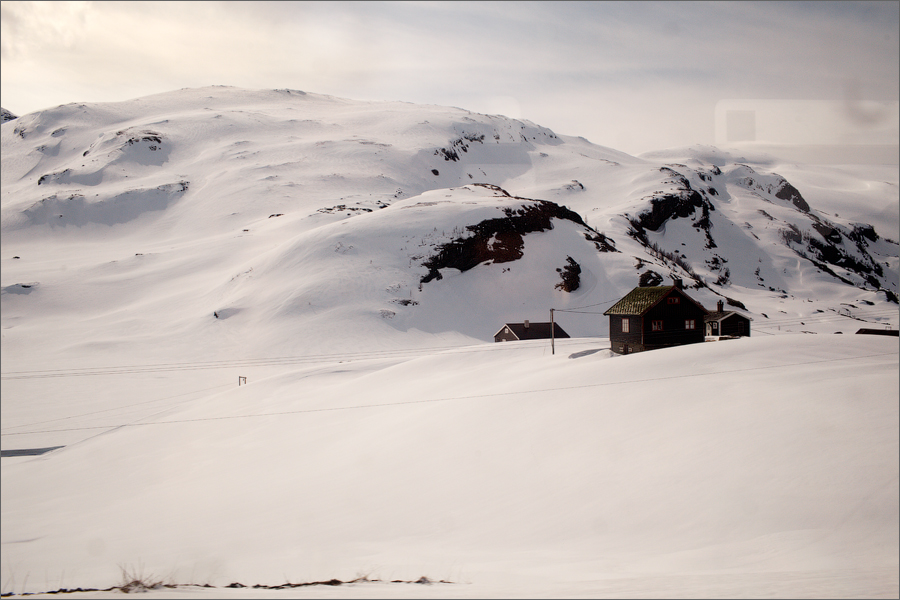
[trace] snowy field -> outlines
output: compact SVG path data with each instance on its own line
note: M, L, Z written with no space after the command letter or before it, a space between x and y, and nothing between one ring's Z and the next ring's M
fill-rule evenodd
M897 166L816 167L732 156L711 148L676 149L634 157L520 121L447 108L395 103L362 103L296 92L203 88L107 105L66 105L3 123L2 264L2 554L0 584L4 595L122 586L129 575L171 586L146 591L145 598L282 597L897 597L900 592L898 338L854 333L860 328L897 329ZM646 236L669 253L679 248L707 284L686 291L710 309L726 297L744 304L753 336L622 356L611 353L605 309L635 286L642 269L688 278L681 266L653 255L628 232L629 220L654 198L677 191L680 180L713 197L706 233L693 216L670 219ZM548 200L578 212L586 223L555 217L549 229L525 233L517 261L492 257L465 271L445 266L429 281L427 261L473 226L546 205L530 199ZM494 344L493 336L505 322L548 321L550 307L570 338ZM824 231L850 256L829 273L783 240L792 226L804 242ZM581 266L580 287L568 293L557 286L568 257ZM804 194L807 211L774 194L783 176ZM112 597L122 591L80 591L75 597ZM346 583L270 589L277 585L333 581ZM599 251L598 233L613 241L615 251ZM486 246L492 251L511 243L495 235ZM40 455L10 456L11 451L49 449Z
M4 569L6 592L120 584L120 566L175 583L269 585L355 578L450 581L432 585L370 583L326 591L330 595L541 596L891 596L897 589L898 366L896 341L888 337L785 335L712 343L620 357L612 356L604 340L566 339L552 356L546 342L475 346L413 358L360 360L291 369L199 398L175 398L42 424L47 429L127 426L65 432L82 439L41 457L3 459ZM97 377L93 381L132 399L143 378ZM280 593L315 596L326 592L319 586ZM48 413L34 410L28 422L40 421ZM213 370L206 381L224 378Z
M450 581L432 585L370 583L326 590L333 596L595 596L890 596L897 591L898 527L897 341L887 337L783 335L712 343L621 357L612 356L605 340L566 339L552 356L546 342L474 346L412 358L359 360L285 370L200 398L173 399L40 425L51 430L129 423L116 429L68 431L82 439L41 457L3 459L4 569L6 592L120 584L120 566L175 583L269 585L355 578ZM100 376L93 385L117 385L121 394L143 383L137 376L127 383ZM319 586L280 593L315 596L327 593Z

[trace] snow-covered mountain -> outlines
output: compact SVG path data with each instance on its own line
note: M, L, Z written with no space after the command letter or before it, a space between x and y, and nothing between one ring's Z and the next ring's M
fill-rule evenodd
M113 585L120 565L182 582L249 583L371 577L472 582L471 596L694 595L698 584L684 572L733 577L723 587L704 578L706 594L795 595L812 572L840 595L895 595L897 511L896 421L897 338L829 334L898 326L898 177L896 166L816 166L698 146L632 156L514 118L398 102L361 102L296 91L207 87L106 104L70 104L14 118L2 125L2 198L0 252L2 285L3 449L63 447L36 458L3 458L3 593ZM752 317L752 338L620 357L610 354L604 310L638 284L668 283L675 277L708 309L721 300ZM557 340L556 355L543 343L488 344L504 322L549 321L551 309L572 340ZM425 594L419 586L410 591L368 589L360 595ZM428 594L459 597L471 588L448 587Z
M68 335L75 348L90 343L164 348L190 333L201 335L203 348L218 347L223 332L239 337L266 328L264 348L293 354L309 349L332 350L363 335L406 347L412 335L443 333L456 341L490 340L502 322L549 319L549 310L608 305L639 283L681 277L707 307L720 298L752 315L756 327L777 330L777 321L828 320L824 331L854 331L860 320L834 318L842 312L876 323L895 317L898 280L897 181L868 180L836 168L829 174L858 201L884 210L887 218L876 223L817 209L819 187L803 190L773 171L774 164L758 164L709 148L694 148L636 158L518 120L435 106L352 101L289 90L259 91L215 87L174 92L115 104L71 104L21 117L3 126L3 318L29 321L72 294L96 297L76 315L47 329L55 339ZM605 335L605 318L572 313L560 317L572 336ZM569 265L580 270L576 285L558 286ZM143 294L133 281L151 282L157 296ZM94 323L90 342L79 329L84 318ZM469 252L463 262L450 260L453 252Z

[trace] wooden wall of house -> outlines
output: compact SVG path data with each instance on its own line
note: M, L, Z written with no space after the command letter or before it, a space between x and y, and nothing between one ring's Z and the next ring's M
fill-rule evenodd
M495 335L495 342L517 341L518 339L510 330L507 334L505 326L499 333Z
M645 349L642 344L642 320L640 316L610 315L609 332L610 341L612 350L619 354L624 354L642 351ZM629 318L629 333L622 333L622 318Z
M670 304L665 299L647 312L643 317L644 339L644 345L646 349L658 348L677 345L703 342L705 337L704 312L691 301L681 297L679 304ZM653 331L651 322L655 320L663 320L663 331ZM693 319L695 326L693 330L684 329L686 319Z
M728 336L750 336L750 323L749 319L736 314L727 317L721 321L720 330L721 328L719 335Z
M611 348L614 352L622 354L679 345L704 342L706 333L704 318L706 312L678 289L674 289L664 297L661 301L642 316L633 315L629 316L630 325L628 333L623 333L621 325L624 315L610 315L609 330ZM652 322L660 319L663 323L663 331L653 331ZM694 319L694 328L690 330L685 329L685 321L689 319ZM678 298L678 303L670 303L669 298Z

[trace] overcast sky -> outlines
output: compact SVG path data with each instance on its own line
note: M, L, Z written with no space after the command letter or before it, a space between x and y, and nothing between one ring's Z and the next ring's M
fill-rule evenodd
M897 143L900 2L157 2L42 2L2 1L2 106L18 115L72 102L118 101L188 87L227 85L250 88L288 88L361 100L393 100L453 106L480 112L527 119L564 135L580 135L595 143L632 153L678 146L716 143L716 107L721 138L723 109L747 109L747 101L769 101L767 106L810 115L802 101L828 101L845 108L843 134L854 143ZM765 117L760 111L756 130L761 131Z

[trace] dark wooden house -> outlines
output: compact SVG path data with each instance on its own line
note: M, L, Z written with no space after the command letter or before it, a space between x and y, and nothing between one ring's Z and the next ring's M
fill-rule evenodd
M506 323L494 336L495 342L516 341L524 340L560 338L569 338L570 336L555 322L552 330L550 322L531 323L527 320L522 323Z
M704 319L708 312L703 306L688 296L680 286L656 286L652 287L637 287L603 313L609 317L609 334L612 352L624 354L705 341Z
M705 318L706 336L730 336L735 337L750 336L750 323L753 319L735 311L724 311L724 301L719 300L717 306L717 310L708 314Z

